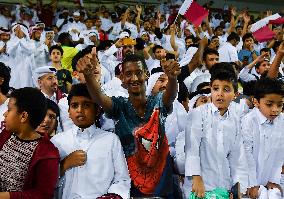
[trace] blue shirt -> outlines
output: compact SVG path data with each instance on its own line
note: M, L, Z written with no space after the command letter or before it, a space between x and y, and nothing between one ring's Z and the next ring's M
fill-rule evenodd
M252 61L253 63L253 58L252 54L253 54L251 51L245 49L241 50L238 54L238 58L242 63L245 56L249 57L248 58L248 63L249 65ZM257 56L259 56L259 53L255 51Z
M119 137L123 147L124 151L126 157L133 154L135 151L135 146L134 137L133 133L135 128L139 127L148 122L155 108L160 108L160 123L162 130L161 132L165 133L165 124L166 118L169 112L172 108L166 108L163 104L163 93L159 93L154 96L147 96L147 102L144 117L138 116L133 106L128 98L120 97L112 97L112 107L110 111L106 113L107 117L115 121L115 132Z
M163 104L163 93L161 92L154 96L147 96L147 100L145 112L144 117L138 116L133 106L128 98L120 97L112 97L112 107L110 111L106 113L107 117L115 121L115 133L119 136L124 152L125 156L127 157L135 153L136 146L134 136L134 130L148 122L155 108L159 108L160 112L159 119L161 131L162 134L165 134L165 124L167 115L172 111L172 107L165 107ZM172 193L173 188L173 184L172 173L173 169L171 163L170 154L168 154L166 164L159 182L154 191L153 196L165 196ZM146 196L134 187L132 187L131 196L140 197L140 196Z

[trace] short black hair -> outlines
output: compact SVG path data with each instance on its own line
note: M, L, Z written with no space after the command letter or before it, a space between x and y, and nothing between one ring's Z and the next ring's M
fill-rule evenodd
M233 87L235 92L237 92L238 88L238 79L234 68L232 64L224 62L220 62L222 63L217 63L213 65L209 72L210 72L211 76L210 82L211 86L212 84L215 80L227 81L232 83Z
M253 96L254 94L254 90L256 82L256 80L251 80L253 81L243 82L242 86L243 88L243 94L247 96Z
M263 52L269 52L267 53L271 54L271 52L270 48L263 48L260 50L260 54Z
M159 45L155 45L152 50L153 54L154 52L155 54L156 50L161 49L165 49L163 47Z
M269 62L269 59L265 59L261 61L260 61L255 64L255 68L258 69L261 64L265 61Z
M70 103L73 97L76 96L82 96L87 98L92 99L90 94L87 88L87 85L84 83L80 83L72 85L71 89L67 98L69 107L70 105Z
M34 129L36 129L44 119L47 112L47 102L45 97L41 91L39 89L35 88L28 87L24 87L24 88L17 89L12 92L10 96L10 97L15 99L16 103L15 104L19 113L26 112L27 112L30 126Z
M47 105L47 110L51 110L55 113L57 117L60 115L60 111L58 105L53 101L47 98L46 97Z
M135 54L127 54L123 60L122 63L122 73L124 70L125 64L128 62L137 62L141 61L142 65L143 65L143 69L147 68L146 67L146 64L144 58L142 56Z
M254 39L253 35L251 34L253 33L246 33L242 38L242 40L244 43L246 39L250 38Z
M218 51L210 48L205 48L204 52L203 53L203 61L205 61L207 56L207 55L214 54L218 56L219 56L219 55Z
M72 69L73 71L77 71L76 65L77 67L77 62L78 62L80 58L84 57L85 55L90 53L92 52L92 48L96 46L93 45L90 45L88 46L84 49L80 51L73 57L72 62Z
M280 95L284 97L284 86L282 81L277 79L266 78L262 78L255 83L254 92L254 98L255 98L259 101L260 99L265 97L265 95L271 94L275 94Z
M52 51L55 49L59 50L61 54L62 57L63 55L63 50L61 46L57 45L54 45L50 47L49 51L49 55L51 55Z
M240 41L240 38L238 34L234 32L233 32L227 37L227 41L232 41L233 40Z
M7 95L9 91L9 84L11 77L11 69L3 63L1 61L0 64L0 78L1 76L4 80L1 86L0 85L1 92L2 94Z

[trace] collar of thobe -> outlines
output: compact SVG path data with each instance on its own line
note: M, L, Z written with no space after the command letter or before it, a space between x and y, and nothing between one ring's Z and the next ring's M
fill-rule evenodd
M258 120L260 123L260 125L267 124L271 125L272 123L273 125L273 120L270 120L265 117L260 111L257 107L255 111L256 111L257 118L258 116Z
M92 125L89 127L85 129L82 129L76 126L75 135L77 137L84 139L89 139L93 138L93 137L96 133L97 131L98 133L97 128L94 123L93 125Z
M44 95L45 97L55 102L56 102L56 94L54 91L54 94L50 97L45 93L42 91L41 91Z
M227 110L222 117L220 114L220 112L216 106L212 103L211 102L212 111L214 115L218 115L220 119L223 119L221 120L226 119L228 118L230 113L229 108Z

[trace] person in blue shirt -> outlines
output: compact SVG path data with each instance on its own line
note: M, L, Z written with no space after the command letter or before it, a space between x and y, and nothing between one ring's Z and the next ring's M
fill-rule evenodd
M252 34L250 33L248 33L244 35L242 39L243 43L243 48L238 54L238 59L244 64L242 65L247 65L249 64L259 56L259 54L254 48L254 38Z

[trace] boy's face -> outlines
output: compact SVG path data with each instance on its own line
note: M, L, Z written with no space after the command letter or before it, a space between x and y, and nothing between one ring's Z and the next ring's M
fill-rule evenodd
M166 74L162 74L158 79L155 84L152 90L152 95L156 95L159 92L165 91L166 89L166 88L168 81L168 76Z
M231 82L224 80L214 80L212 83L211 88L211 92L212 102L218 109L221 113L225 113L231 102L234 99L235 95L233 85Z
M51 61L55 63L57 63L61 61L61 58L62 56L60 51L56 49L55 49L53 50L52 51L50 57Z
M211 97L206 96L202 96L200 97L199 97L195 104L196 107L200 106L204 104L209 103L211 99L209 98Z
M259 100L255 100L255 105L266 118L270 120L274 120L281 112L283 107L284 100L283 96L282 96L278 94L268 94L266 95L258 101Z
M41 123L36 130L37 132L42 133L48 133L46 134L51 135L55 130L57 126L57 116L55 112L50 109L49 110L48 108L47 113L44 119Z
M21 124L22 113L18 113L18 110L16 104L16 99L14 98L10 98L8 105L8 110L3 114L5 119L4 119L6 130L11 131L9 132L14 132L14 133L18 132L19 126L20 122Z
M123 67L122 77L122 81L125 86L127 89L129 94L139 95L140 94L144 92L145 92L145 85L146 75L143 68L141 60L137 62L126 62Z
M269 61L263 61L257 69L256 67L256 72L261 75L265 73L265 72L269 70L270 66L270 65Z
M245 48L250 50L253 46L254 45L254 41L253 38L249 37L251 38L247 38L244 42L244 46Z
M77 126L80 128L87 128L94 124L96 118L98 114L98 110L97 110L95 105L93 101L90 99L86 97L82 96L75 96L71 98L71 99L69 107L69 115L72 120L76 126Z
M165 49L156 49L156 51L154 53L155 57L157 60L161 60L165 58L166 57L166 53Z

